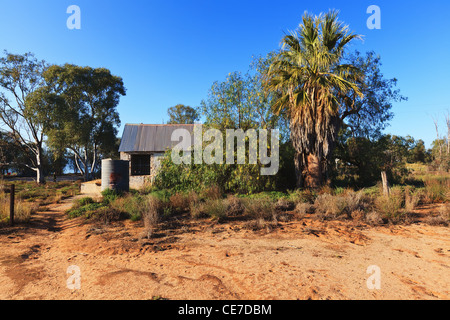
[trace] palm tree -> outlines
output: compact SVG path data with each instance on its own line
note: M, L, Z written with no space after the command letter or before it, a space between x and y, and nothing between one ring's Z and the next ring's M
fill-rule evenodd
M283 113L289 118L291 131L291 139L296 152L295 163L298 187L305 187L316 188L322 186L327 175L327 165L335 145L338 132L342 123L339 114L342 110L351 110L356 97L363 97L358 83L361 83L362 75L356 67L343 63L344 52L349 43L353 40L359 38L357 34L350 33L348 27L338 20L336 11L331 11L324 15L315 16L305 13L298 30L285 36L282 41L282 48L269 69L266 80L267 89L278 97L273 106L274 112L278 114Z

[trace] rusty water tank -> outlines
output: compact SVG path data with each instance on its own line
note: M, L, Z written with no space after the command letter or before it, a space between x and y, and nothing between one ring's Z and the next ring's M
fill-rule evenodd
M122 191L129 192L129 161L123 160L118 160L107 159L103 160L102 159L101 178L102 181L101 188L102 191L109 189L117 191Z

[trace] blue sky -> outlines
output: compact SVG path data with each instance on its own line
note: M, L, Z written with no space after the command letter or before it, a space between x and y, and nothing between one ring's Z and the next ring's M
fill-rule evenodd
M280 0L276 1L232 0L134 0L124 1L102 0L28 0L0 1L0 49L15 53L34 52L38 58L54 64L70 63L95 67L105 67L123 78L127 91L118 108L122 123L120 134L125 123L160 123L168 120L167 109L179 103L196 106L205 98L213 82L224 80L228 73L235 71L246 71L254 55L263 55L278 48L284 33L297 27L305 10L316 14L333 9L340 10L340 19L346 22L353 31L364 36L364 40L354 44L354 48L363 52L373 50L381 55L384 75L389 78L396 77L401 93L410 100L394 105L395 118L386 132L399 135L410 135L417 139L423 139L429 147L436 136L432 117L440 118L441 134L444 134L444 113L450 110L449 94L450 88L450 25L448 17L450 6L449 0L405 1L363 0L307 1ZM369 30L365 24L369 16L366 11L371 4L381 7L381 30ZM81 10L81 30L69 30L65 23L70 16L66 11L70 5L78 5Z

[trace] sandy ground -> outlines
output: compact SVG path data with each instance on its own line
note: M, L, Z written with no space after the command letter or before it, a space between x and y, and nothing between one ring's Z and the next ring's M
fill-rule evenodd
M296 299L450 299L450 228L417 224L407 226L369 227L349 222L322 222L311 219L286 222L270 232L245 230L242 222L219 224L208 221L184 223L174 221L162 232L156 233L152 239L142 238L143 227L140 222L125 221L107 225L103 223L87 224L81 219L67 220L63 212L72 206L69 199L48 211L35 215L30 226L0 229L0 299L148 299L161 298L186 300L197 299L291 300ZM373 264L380 268L380 289L368 289L367 282L369 276L367 270ZM69 289L66 282L71 276L67 268L75 265L80 269L81 289Z

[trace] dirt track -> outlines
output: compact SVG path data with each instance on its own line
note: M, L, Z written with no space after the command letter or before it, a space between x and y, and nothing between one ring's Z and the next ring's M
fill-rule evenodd
M63 212L71 206L68 200L49 211L35 215L30 226L11 229L0 229L0 299L151 299L157 297L173 299L418 299L450 299L450 228L419 225L368 228L345 222L321 222L309 219L284 223L271 233L244 230L242 223L216 224L209 222L193 222L187 225L170 228L149 240L140 238L143 229L140 223L128 221L107 225L83 224L82 219L67 220ZM368 290L366 282L369 276L366 271L372 264L381 268L381 290ZM77 265L81 272L81 290L67 289L67 267Z

